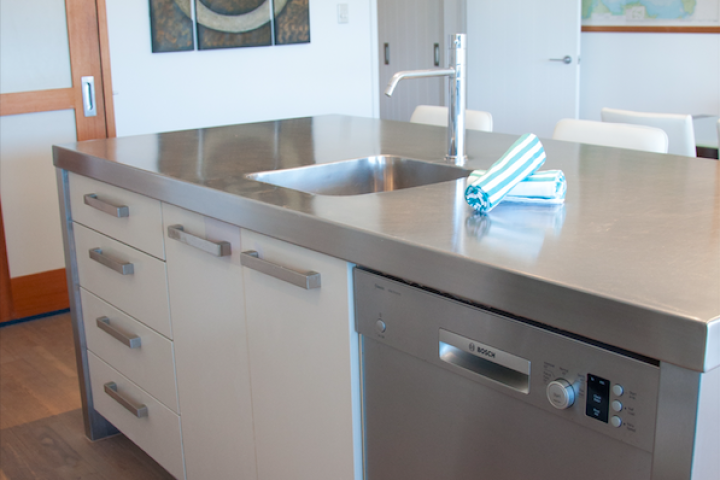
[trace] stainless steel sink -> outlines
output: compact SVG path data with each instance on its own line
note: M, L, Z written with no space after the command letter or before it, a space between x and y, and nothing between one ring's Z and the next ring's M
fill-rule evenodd
M365 158L279 170L259 172L247 175L248 178L261 182L309 193L324 195L357 195L391 191L459 179L469 175L471 171L459 167L392 156L374 156Z

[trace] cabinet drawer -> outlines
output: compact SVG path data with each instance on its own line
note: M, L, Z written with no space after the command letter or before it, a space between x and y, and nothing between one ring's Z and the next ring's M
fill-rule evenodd
M178 479L185 478L181 439L180 417L96 356L92 352L88 352L88 361L94 408L110 422ZM146 415L138 417L105 391L108 384L114 384L117 394L136 407L146 406Z
M156 398L173 411L178 413L173 347L172 342L89 292L80 288L88 349Z
M161 205L159 201L89 178L69 173L69 187L72 217L75 221L161 259L165 259ZM127 207L127 216L118 217L115 207ZM87 201L96 206L86 204L86 195L93 195L97 198L89 198Z
M167 337L172 339L167 288L165 263L157 259L76 223L74 227L75 231L76 253L80 285L109 303ZM91 258L91 250L95 252L100 251L103 258L108 259L117 266L121 264L132 265L132 273L123 274L104 264Z

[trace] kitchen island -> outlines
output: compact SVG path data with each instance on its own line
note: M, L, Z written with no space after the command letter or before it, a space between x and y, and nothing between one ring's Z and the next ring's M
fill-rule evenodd
M653 451L653 480L676 478L710 479L719 467L710 447L720 445L719 418L714 411L720 397L720 237L720 167L716 161L647 153L546 140L547 169L563 169L569 185L566 204L558 207L500 205L487 216L476 216L464 201L462 179L383 193L347 196L314 195L250 180L246 174L386 154L434 162L444 157L445 133L443 128L343 116L326 116L84 142L55 148L66 221L66 251L76 298L73 302L79 353L85 346L73 223L76 218L68 187L70 175L88 177L166 204L261 235L385 274L580 339L655 362L660 371L658 414ZM468 131L468 169L486 169L514 142L515 136ZM92 393L85 387L89 436L103 435L93 429ZM357 457L357 417L352 426ZM87 371L86 360L79 354L80 367ZM352 468L357 477L359 459ZM357 371L348 376L357 381Z

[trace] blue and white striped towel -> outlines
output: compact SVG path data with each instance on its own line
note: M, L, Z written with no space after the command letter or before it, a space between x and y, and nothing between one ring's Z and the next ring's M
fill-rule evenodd
M524 134L512 145L508 151L485 172L473 171L468 178L468 185L465 192L466 202L477 211L483 213L490 211L496 205L519 183L535 172L545 161L546 155L542 144L535 134Z
M544 205L552 205L564 203L565 196L567 189L567 184L562 170L546 170L544 171L537 171L511 189L502 201L509 202ZM485 171L477 169L476 174L483 175Z

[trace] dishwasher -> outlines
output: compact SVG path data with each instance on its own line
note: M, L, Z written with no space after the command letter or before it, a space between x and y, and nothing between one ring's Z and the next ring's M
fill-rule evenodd
M650 480L651 474L660 373L659 362L575 337L526 320L519 319L357 267L354 271L356 327L362 339L364 449L366 480L571 480Z

